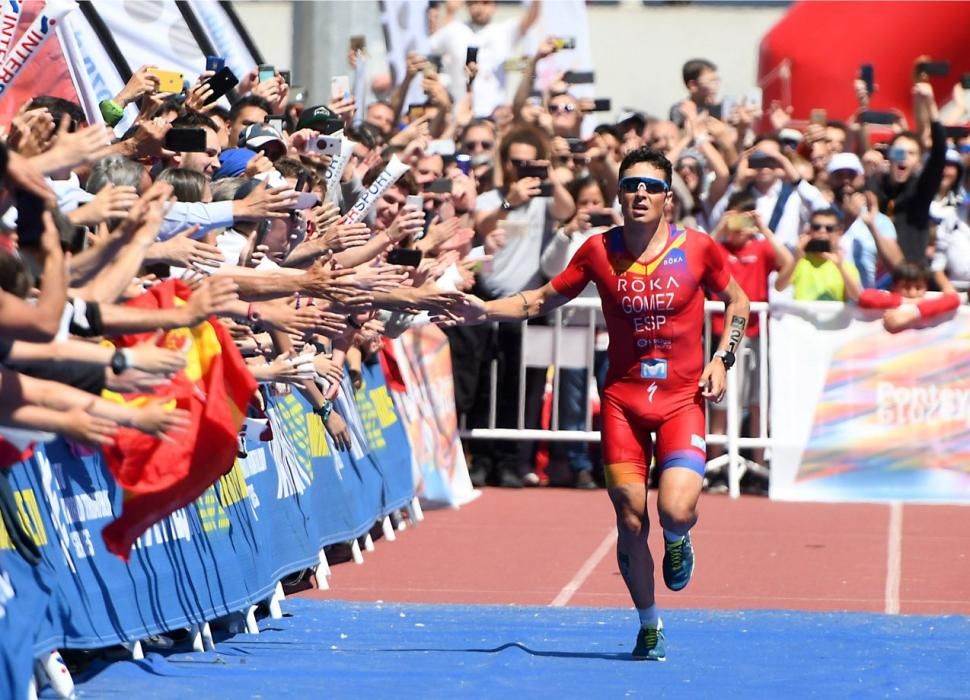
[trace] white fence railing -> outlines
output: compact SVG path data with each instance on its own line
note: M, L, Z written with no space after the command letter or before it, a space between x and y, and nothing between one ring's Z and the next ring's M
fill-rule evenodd
M600 304L599 298L577 298L555 311L550 326L522 324L516 428L497 428L497 394L498 374L497 361L493 360L490 375L490 401L488 427L461 430L462 438L504 440L586 441L600 442L600 432L592 430L592 413L589 401L585 402L585 430L559 430L559 382L561 369L585 369L587 373L587 387L595 386L594 371L595 344ZM707 444L726 446L726 453L708 462L708 470L726 466L730 496L737 497L740 493L740 480L746 469L761 469L760 465L743 459L739 451L750 448L770 449L768 366L768 303L754 301L751 305L752 314L759 317L760 335L755 339L759 344L759 404L761 408L757 436L741 438L742 407L739 375L746 363L739 361L735 369L727 373L726 401L726 430L722 433L707 433ZM526 372L528 368L551 368L553 373L550 429L525 428ZM705 322L704 339L708 357L711 349L711 314L724 311L723 302L707 301L705 305ZM588 320L582 325L564 325L564 316L569 310L588 309Z

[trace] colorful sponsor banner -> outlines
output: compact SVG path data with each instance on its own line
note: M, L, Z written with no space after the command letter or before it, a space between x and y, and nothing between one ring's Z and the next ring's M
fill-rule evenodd
M0 519L0 697L24 697L34 659L56 648L100 648L203 622L244 609L271 596L280 577L316 565L321 547L361 536L384 516L412 499L409 449L401 421L394 409L379 365L364 367L365 381L355 401L343 401L338 409L344 413L358 444L353 452L337 453L321 421L298 392L266 395L268 434L255 419L240 442L240 459L199 498L148 529L136 542L128 563L107 551L100 531L121 513L123 492L111 477L101 453L72 445L59 439L37 448L33 456L0 475L9 485L11 508L25 538L40 551L39 563L32 567L16 549L10 533Z
M946 318L931 326L889 335L882 327L880 314L828 302L805 305L789 302L772 306L770 345L772 451L770 496L777 499L824 501L893 501L970 503L970 324L970 312L962 308L956 318Z
M456 507L474 500L480 493L472 487L459 434L455 408L452 366L449 343L446 335L434 325L414 326L394 341L395 354L406 388L405 393L393 392L393 398L410 440L414 474L415 492L424 501Z

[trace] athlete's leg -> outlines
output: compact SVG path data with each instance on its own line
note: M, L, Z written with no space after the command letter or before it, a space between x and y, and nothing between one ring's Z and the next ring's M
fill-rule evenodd
M614 508L618 530L617 559L619 569L637 610L649 609L654 603L654 563L648 547L649 517L647 510L646 478L651 448L649 432L642 436L630 422L631 415L605 391L602 409L604 465L609 495Z
M689 532L698 519L697 504L701 492L706 458L704 435L704 414L701 406L693 405L664 421L657 429L657 464L662 469L658 492L658 516L664 532L665 550L663 573L666 585L672 590L681 590L690 582L694 566L694 555Z

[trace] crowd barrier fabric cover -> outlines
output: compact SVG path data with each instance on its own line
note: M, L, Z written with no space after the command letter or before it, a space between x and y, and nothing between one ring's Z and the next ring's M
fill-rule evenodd
M389 396L379 364L364 367L365 380L356 403L347 400L338 407L349 424L356 424L364 442L351 453L337 453L321 422L298 393L265 392L268 419L250 419L235 465L193 503L156 524L137 540L127 564L104 547L101 530L121 513L122 489L113 481L101 453L58 440L39 447L31 458L14 466L6 476L14 496L20 527L41 552L40 564L31 567L14 548L8 530L0 520L0 698L24 698L34 658L57 648L98 648L212 620L269 598L281 576L316 564L321 547L365 534L381 517L406 504L414 494L407 435Z
M962 309L955 318L946 318L932 326L890 334L883 329L880 314L832 302L803 306L796 303L773 304L770 332L771 420L773 444L770 496L777 499L823 501L898 501L970 503L970 311Z

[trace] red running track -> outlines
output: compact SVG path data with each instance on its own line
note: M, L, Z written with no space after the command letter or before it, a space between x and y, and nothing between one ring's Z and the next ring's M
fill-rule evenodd
M723 495L704 495L700 503L700 521L693 532L698 565L689 588L675 595L658 584L658 604L670 608L833 610L925 614L970 614L970 556L965 534L970 531L970 508L954 506L786 503L748 496L734 501ZM395 543L378 541L375 553L365 553L365 565L346 563L334 566L329 591L310 591L300 594L316 598L362 601L627 607L631 605L615 563L613 515L606 493L545 488L516 490L486 489L480 498L458 510L430 510L419 527L399 532ZM658 562L661 534L655 525L651 532L651 547Z

